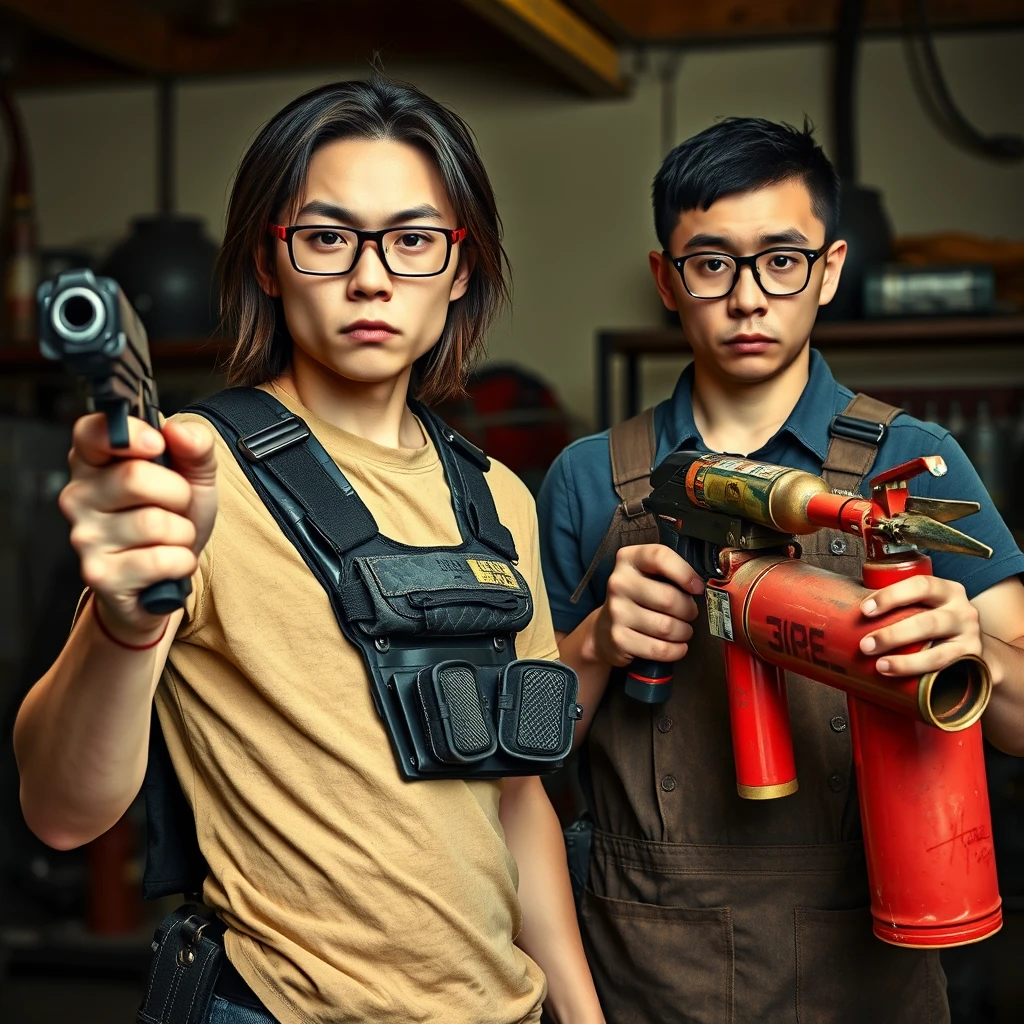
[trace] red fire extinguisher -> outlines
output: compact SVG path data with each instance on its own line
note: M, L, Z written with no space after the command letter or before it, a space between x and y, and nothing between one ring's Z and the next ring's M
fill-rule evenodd
M947 524L978 509L976 503L910 497L906 481L923 472L943 476L947 467L937 455L912 461L873 478L870 499L833 492L814 474L730 456L676 453L652 474L653 492L646 504L658 519L663 538L705 575L709 629L723 641L739 795L760 800L781 797L797 789L785 689L785 669L846 691L876 936L903 946L938 947L974 942L998 931L1001 919L979 719L991 696L991 679L983 661L970 655L937 672L895 680L881 675L859 646L864 636L921 610L911 606L869 620L859 609L867 594L912 575L931 574L931 562L920 547L991 557L991 549ZM805 534L826 526L863 537L868 552L861 583L802 563L794 534ZM634 696L661 697L665 683L639 688L634 680ZM646 679L671 677L665 667L644 665ZM899 653L922 649L915 643Z

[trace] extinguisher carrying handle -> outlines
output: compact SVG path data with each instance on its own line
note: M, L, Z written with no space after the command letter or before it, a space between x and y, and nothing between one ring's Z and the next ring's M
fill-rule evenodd
M655 705L665 703L671 698L674 663L667 663L637 658L630 664L625 683L625 691L628 696L643 703Z

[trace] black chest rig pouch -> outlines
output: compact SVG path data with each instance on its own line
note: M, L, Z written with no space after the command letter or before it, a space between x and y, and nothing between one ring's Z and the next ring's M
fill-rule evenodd
M480 778L540 774L558 769L571 748L575 720L580 717L575 673L559 663L515 658L515 636L533 617L530 589L514 564L518 558L511 534L501 523L484 476L490 461L421 405L414 408L440 455L462 541L458 547L411 547L382 536L369 510L305 423L266 392L234 387L188 408L213 421L263 501L327 593L343 635L361 651L369 672L374 703L385 725L400 773L405 779Z

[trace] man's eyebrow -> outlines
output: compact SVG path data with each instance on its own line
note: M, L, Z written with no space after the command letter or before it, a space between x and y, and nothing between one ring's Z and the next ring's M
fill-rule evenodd
M793 243L805 245L809 245L809 239L801 231L794 227L779 232L767 233L763 234L758 237L758 244L768 246L779 245Z
M318 200L313 200L303 205L297 212L296 216L312 215L355 226L361 224L361 219L350 210L333 204ZM385 221L384 226L406 224L423 219L442 219L442 214L432 204L426 203L419 206L397 212Z
M758 236L755 243L758 248L789 244L810 244L808 239L798 228L792 227L777 232L765 233ZM725 236L706 233L698 233L687 241L684 248L688 249L697 248L712 248L733 250L738 247L735 239Z
M683 248L709 247L724 248L733 244L734 241L724 236L714 235L706 233L698 233L690 238L685 244Z

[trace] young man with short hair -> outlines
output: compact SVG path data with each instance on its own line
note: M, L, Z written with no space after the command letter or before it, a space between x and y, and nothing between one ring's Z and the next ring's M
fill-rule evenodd
M789 695L800 790L782 799L755 801L737 797L720 645L697 615L701 578L673 550L659 544L628 542L596 569L577 604L571 601L620 503L613 482L608 432L570 445L550 471L539 498L544 569L562 659L579 673L587 734L580 774L596 826L580 923L607 1018L621 1024L637 1021L810 1021L930 1024L950 1019L937 952L892 947L873 937L845 695L826 686L791 677ZM830 423L853 399L808 343L817 310L834 296L847 248L837 235L839 187L835 172L810 132L757 119L726 119L683 143L668 155L654 182L655 220L662 251L649 253L651 268L664 305L678 313L694 358L670 398L653 411L655 465L676 449L737 453L829 477ZM927 608L865 638L861 646L884 676L918 674L944 667L966 654L981 655L991 668L995 692L983 719L986 737L1005 752L1024 753L1024 561L968 460L946 430L890 410L888 426L868 469L847 474L846 486L864 491L871 474L923 455L941 454L950 470L945 478L915 478L912 493L979 501L982 507L962 528L996 550L992 560L932 552L935 576L911 578L871 595L861 607L867 616L918 603ZM620 669L636 657L680 663L669 703L645 706L624 696ZM858 544L825 532L802 538L805 561L859 578ZM936 641L916 654L890 653L912 641Z

